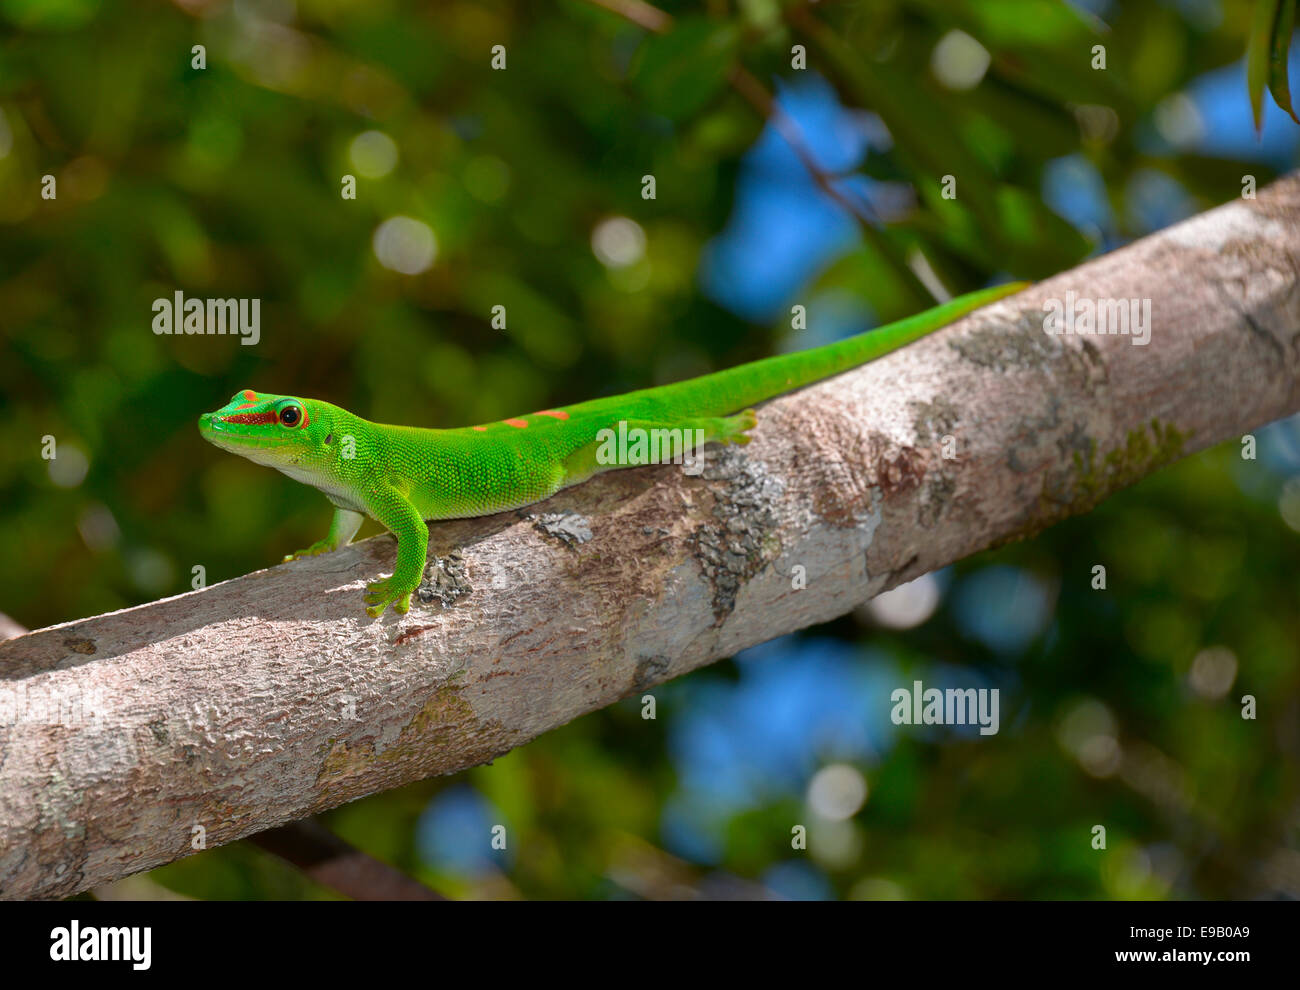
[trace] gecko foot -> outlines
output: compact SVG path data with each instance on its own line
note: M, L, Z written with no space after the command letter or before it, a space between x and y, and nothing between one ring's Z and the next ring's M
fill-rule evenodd
M403 614L408 612L414 588L403 591L397 588L390 577L368 584L366 591L365 600L369 606L366 610L371 617L378 618L383 614L389 604L393 604L395 611Z
M330 552L337 548L326 539L322 539L317 541L307 548L302 550L298 550L283 557L282 562L287 562L293 560L319 555Z
M722 427L717 438L718 442L725 444L745 445L751 442L751 437L747 435L747 431L754 428L758 422L755 410L751 408L721 420Z

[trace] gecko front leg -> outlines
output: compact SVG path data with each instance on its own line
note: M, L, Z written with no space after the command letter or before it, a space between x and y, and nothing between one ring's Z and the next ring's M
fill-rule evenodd
M327 535L307 548L287 555L283 558L284 562L330 552L347 545L355 535L365 518L361 513L339 507L336 507Z
M405 494L392 485L385 485L373 493L366 506L370 514L394 534L398 543L394 572L390 577L368 584L365 600L368 605L367 613L376 618L380 617L391 602L398 613L405 613L409 610L411 598L422 578L426 562L429 536L427 525L420 512Z

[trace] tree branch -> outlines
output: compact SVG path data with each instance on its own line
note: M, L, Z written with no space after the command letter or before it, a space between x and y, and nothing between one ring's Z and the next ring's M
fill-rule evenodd
M252 834L247 840L300 870L313 880L356 900L444 900L441 895L393 867L360 851L314 819L306 819ZM0 642L26 634L29 630L0 612Z
M249 841L298 868L313 880L357 900L406 900L421 901L444 900L442 896L398 870L356 849L319 822L309 819L254 834Z
M432 578L410 614L371 621L361 609L362 585L393 565L394 541L380 536L327 556L281 565L172 599L37 631L0 644L0 892L9 897L59 897L187 855L197 826L209 845L228 842L396 785L488 761L554 727L754 644L839 615L896 584L1079 512L1174 459L1300 410L1300 178L1292 174L1249 201L1231 203L1046 281L885 358L762 407L751 446L711 452L703 477L669 465L609 473L529 511L431 525ZM1126 336L1051 336L1042 329L1048 299L1151 299L1151 343L1139 348Z

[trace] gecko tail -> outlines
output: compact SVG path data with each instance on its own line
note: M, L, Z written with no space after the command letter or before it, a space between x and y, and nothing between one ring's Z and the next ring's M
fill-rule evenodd
M700 396L715 407L714 415L736 411L828 378L874 360L930 334L976 310L1021 291L1032 283L1021 281L992 286L957 297L930 309L887 325L814 349L771 357L705 376L682 385L698 387Z

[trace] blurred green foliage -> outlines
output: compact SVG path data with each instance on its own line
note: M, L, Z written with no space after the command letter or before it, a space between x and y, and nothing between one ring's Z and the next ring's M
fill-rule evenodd
M32 628L188 591L196 565L211 583L265 566L323 533L330 506L295 482L200 443L194 420L241 388L322 397L382 422L457 426L680 378L792 346L779 322L755 326L708 300L696 281L701 255L731 215L741 160L765 122L731 80L740 63L768 90L795 79L790 48L797 43L847 106L877 113L892 143L868 156L862 174L912 188L916 203L814 275L802 291L849 293L885 322L929 303L908 264L919 255L954 293L1003 275L1039 279L1145 230L1142 208L1153 175L1176 184L1188 210L1234 198L1247 171L1264 184L1279 166L1169 146L1154 126L1195 78L1241 58L1252 21L1249 4L1126 2L1098 17L1049 0L905 0L867 4L672 3L661 34L595 5L315 0L125 2L0 0L0 513L0 609ZM782 866L803 863L826 897L1298 897L1298 539L1276 510L1284 478L1226 445L1164 471L1085 517L955 568L953 589L992 565L1019 568L1052 590L1050 623L1015 655L989 648L945 601L926 624L898 633L850 616L805 635L871 646L910 676L952 664L1013 683L996 738L904 737L862 767L871 796L838 837L836 856L790 850L790 824L809 818L800 789L785 789L721 824L714 863L665 850L664 815L680 790L680 757L668 746L675 722L705 690L729 691L745 674L730 661L658 690L659 719L644 722L636 699L581 719L486 767L374 796L323 816L344 838L454 896L656 897L780 885ZM239 844L153 871L156 883L200 897L331 897L266 855ZM421 851L419 823L434 798L467 785L511 828L512 856L474 869L452 869ZM260 298L261 341L154 335L150 304L180 289L188 296ZM1106 231L1070 222L1043 195L1048 163L1073 154L1095 171L1114 224ZM377 226L394 215L423 221L437 238L434 265L414 276L384 268L371 245ZM1124 772L1103 773L1063 742L1063 725L1077 711L1109 717L1127 755ZM936 45L960 29L992 56L978 86L946 87L931 68ZM1209 646L1226 647L1240 666L1232 693L1212 702L1187 687L1192 659ZM630 217L645 232L644 252L622 268L601 263L592 233L608 217ZM384 133L399 152L392 169L358 135ZM1234 697L1257 695L1259 720L1242 721ZM1091 567L1107 562L1108 592L1089 589ZM1107 853L1090 849L1095 823L1111 829ZM56 438L61 468L40 457L45 436ZM959 175L960 196L941 196L942 175ZM508 330L491 328L495 304L508 306ZM357 176L356 200L341 197L343 175ZM41 198L43 175L56 177L57 199ZM505 45L507 68L492 69L492 46ZM656 199L642 199L642 176L656 177Z

